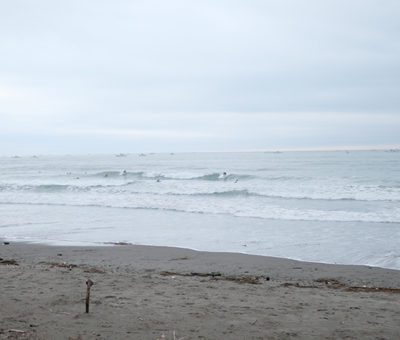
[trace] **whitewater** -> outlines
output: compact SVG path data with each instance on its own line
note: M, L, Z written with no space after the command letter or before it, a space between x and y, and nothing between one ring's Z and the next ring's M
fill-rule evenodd
M209 251L237 252L290 258L308 261L348 264L358 264L400 269L400 151L375 151L277 152L243 153L205 153L86 155L0 157L0 238L16 241L47 243L55 245L102 245L114 242L183 247Z

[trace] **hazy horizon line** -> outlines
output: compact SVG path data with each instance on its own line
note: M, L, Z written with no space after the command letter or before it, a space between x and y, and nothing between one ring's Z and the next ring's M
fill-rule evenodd
M24 153L2 154L0 157L22 157L55 156L71 156L94 155L122 155L120 156L135 154L141 154L145 155L152 154L173 154L177 153L181 154L186 153L244 153L271 152L301 152L324 151L373 151L400 150L400 144L393 144L389 145L361 145L339 146L317 147L280 148L271 148L249 149L219 150L188 151L145 151L141 152L137 151L112 152L106 153L96 152L74 153Z

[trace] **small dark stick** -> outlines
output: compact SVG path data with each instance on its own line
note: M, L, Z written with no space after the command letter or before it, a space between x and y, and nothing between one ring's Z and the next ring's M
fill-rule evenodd
M86 281L87 288L86 299L86 313L89 313L89 304L90 294L90 290L91 286L95 283L89 279L90 280Z

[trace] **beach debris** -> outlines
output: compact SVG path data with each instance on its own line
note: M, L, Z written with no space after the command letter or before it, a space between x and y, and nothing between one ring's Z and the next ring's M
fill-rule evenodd
M222 276L222 274L218 272L202 273L192 272L191 271L190 276L200 276L205 277L209 276L214 277L218 277Z
M75 264L70 264L63 262L65 263L49 262L41 262L38 264L44 264L49 265L53 268L54 267L65 268L71 270L74 268L82 267Z
M282 283L281 286L285 287L289 287L306 288L320 288L319 286L315 285L300 285L300 284L296 282L297 283L284 282L286 283Z
M13 259L8 260L4 259L1 259L0 262L0 264L7 265L19 265L17 261Z
M319 283L324 283L324 286L318 285L304 285L297 283L299 282L294 283L288 282L281 284L281 286L286 287L309 288L317 288L322 289L320 288L341 289L351 292L379 292L396 293L400 293L400 288L388 287L361 286L350 286L345 283L339 281L339 280L332 278L320 278L313 281Z
M103 244L119 245L120 246L133 245L132 243L126 242L104 242Z
M241 284L247 283L248 284L261 284L261 282L258 277L242 276L226 276L219 278L214 278L214 280L221 280L232 281Z
M222 276L222 274L218 272L200 273L196 272L186 273L181 273L165 271L163 271L159 273L164 276L190 276L209 277L213 277Z
M400 288L384 287L380 287L356 286L351 286L346 289L347 291L358 292L381 292L396 293L400 293Z
M86 298L85 304L86 306L86 313L89 313L90 291L91 288L94 283L89 278L86 282L87 287Z
M62 256L62 253L58 253L57 256Z
M70 264L63 262L64 263L50 262L39 262L39 264L43 264L48 265L52 268L56 267L61 268L69 269L70 271L74 268L77 268L82 270L87 273L95 273L104 274L105 272L104 270L94 267L90 267L86 265L82 265Z
M188 260L189 258L185 256L186 257L175 258L169 260L171 261L177 261L184 260Z
M256 276L258 277L250 276L229 276L223 275L218 272L202 273L195 272L187 273L182 273L163 271L159 274L165 276L170 276L174 277L175 276L198 277L209 277L213 280L217 281L218 280L230 281L241 284L245 283L250 284L261 284L260 279L264 279L268 281L271 279L267 276Z
M10 329L9 332L20 333L26 333L26 331L17 329Z
M321 278L314 280L315 282L320 283L324 283L331 288L339 288L345 286L345 284L336 279L327 277L328 278Z

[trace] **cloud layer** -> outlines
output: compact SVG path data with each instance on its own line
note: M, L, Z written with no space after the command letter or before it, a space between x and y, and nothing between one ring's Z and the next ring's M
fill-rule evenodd
M399 143L400 85L400 4L397 0L375 1L312 0L296 1L121 1L14 1L0 3L0 147L11 152L30 152L36 147L38 152L76 152L80 143L86 140L87 152L103 152L105 144L108 152L145 150L154 151L176 151L263 148L275 147L389 144ZM48 146L51 137L58 141Z

